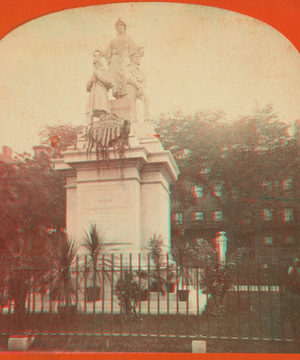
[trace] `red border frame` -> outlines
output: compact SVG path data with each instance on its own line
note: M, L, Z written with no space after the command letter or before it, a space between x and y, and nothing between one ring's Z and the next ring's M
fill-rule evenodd
M288 38L300 53L300 34L299 30L300 8L300 0L180 0L169 0L169 2L174 2L189 3L217 7L241 13L265 22L276 29ZM68 9L85 6L96 5L103 3L130 2L126 0L50 0L0 0L0 39L15 28L26 22L44 15L63 10ZM155 1L162 2L160 0Z
M273 27L284 35L295 47L300 53L300 32L299 28L300 18L300 0L180 0L170 0L167 2L174 2L189 3L217 7L241 13L257 19L264 22ZM55 12L68 9L85 6L97 5L104 3L130 2L126 0L55 0L0 0L0 39L17 27L33 19ZM167 360L184 358L185 359L199 359L200 356L210 359L220 359L229 360L254 358L263 360L294 359L299 358L298 354L293 355L281 354L207 354L203 355L195 354L155 354L151 353L135 354L107 354L99 353L95 354L69 353L1 353L1 358L12 360L18 359L27 360L48 360L52 359L61 360L82 360L82 358L92 360L101 359L104 354L105 359L119 359L130 360L140 358L144 360L149 360L153 358ZM162 0L156 0L158 3Z

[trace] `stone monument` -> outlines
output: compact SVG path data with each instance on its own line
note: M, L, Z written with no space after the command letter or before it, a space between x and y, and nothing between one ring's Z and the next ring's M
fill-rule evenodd
M116 25L118 37L112 40L109 46L103 54L109 65L109 73L102 68L102 54L99 50L94 52L94 62L95 69L87 87L90 94L87 110L88 125L84 135L78 136L77 143L62 153L63 157L53 160L56 170L64 172L66 176L67 220L67 233L80 244L85 233L95 223L98 229L105 233L107 240L121 243L120 250L123 254L142 254L145 261L147 257L147 247L149 240L154 234L163 236L166 252L170 248L170 198L169 185L177 179L179 171L170 151L164 150L150 122L137 123L135 103L138 98L142 100L145 106L145 114L148 114L148 99L144 91L144 76L138 67L140 58L144 53L143 48L139 47L126 34L126 25L119 19ZM107 92L111 86L115 99L107 103Z

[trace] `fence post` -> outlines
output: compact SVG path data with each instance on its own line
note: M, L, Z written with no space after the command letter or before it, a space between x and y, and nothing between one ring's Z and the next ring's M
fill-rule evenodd
M206 353L206 341L198 340L193 340L192 343L192 353Z
M217 232L217 236L215 239L216 249L218 253L218 258L219 262L224 263L225 263L226 259L227 243L227 237L224 235L227 234L223 231L219 232Z

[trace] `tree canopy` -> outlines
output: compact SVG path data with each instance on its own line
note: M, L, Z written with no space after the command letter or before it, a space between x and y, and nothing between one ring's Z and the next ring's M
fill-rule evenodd
M157 120L157 130L164 148L170 150L175 158L180 171L178 183L171 187L172 210L187 209L193 205L193 201L190 186L195 185L203 187L207 193L213 197L224 214L226 231L232 239L236 239L241 229L247 221L251 221L260 214L260 210L268 200L261 196L261 185L270 181L283 180L294 177L298 171L297 148L294 141L288 134L288 126L279 119L270 106L254 111L253 116L245 116L229 122L223 112L198 112L192 115L186 115L179 111L172 114L161 115ZM222 191L222 196L217 195L217 188Z
M65 228L65 198L64 179L62 175L54 171L51 165L48 155L43 154L38 158L32 159L27 154L23 154L18 161L11 163L0 162L0 209L1 215L0 220L2 248L6 244L19 237L32 241L39 239L40 244L47 232L58 231Z
M81 133L85 126L78 126L68 123L59 122L54 125L46 125L44 129L39 133L40 140L42 145L48 145L52 147L53 151L51 157L58 153L59 154L67 149L67 147L75 144L77 138L77 134Z
M1 232L0 236L2 249L9 243L20 237L27 241L33 242L37 240L40 246L45 241L45 237L50 233L54 234L64 230L65 226L65 211L66 201L64 184L65 180L63 174L54 170L50 157L55 157L70 146L74 144L77 138L77 134L82 131L83 126L76 126L69 123L60 123L52 126L48 125L40 132L40 140L42 145L50 145L53 149L52 153L42 153L37 157L31 158L29 154L24 153L12 163L0 162L0 224ZM53 141L56 137L57 142Z

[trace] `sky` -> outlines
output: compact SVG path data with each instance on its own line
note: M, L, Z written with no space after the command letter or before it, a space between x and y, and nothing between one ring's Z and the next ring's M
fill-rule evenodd
M300 55L287 38L268 25L244 15L220 9L197 5L165 3L126 3L94 6L68 10L48 15L32 21L14 30L0 41L0 147L8 145L16 152L32 152L32 146L40 144L38 134L46 124L53 125L60 121L72 123L76 125L85 124L85 110L88 97L85 86L93 71L92 56L94 49L104 50L116 35L115 24L119 17L127 24L127 32L145 51L140 65L147 77L147 93L151 103L151 113L154 117L160 114L180 109L187 113L193 113L198 110L224 111L229 119L251 114L256 108L272 104L280 119L289 124L300 117Z

